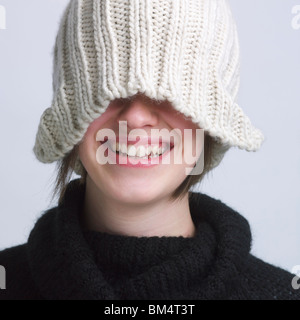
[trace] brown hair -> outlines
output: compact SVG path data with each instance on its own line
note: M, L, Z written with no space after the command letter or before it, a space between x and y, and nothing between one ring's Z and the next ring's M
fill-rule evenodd
M75 163L77 158L78 152L78 143L65 157L57 162L56 169L57 173L56 176L55 185L52 194L52 201L56 195L59 195L58 203L60 204L62 201L68 184L74 171ZM193 185L202 181L205 175L210 171L212 160L212 146L214 142L212 137L205 131L204 150L204 165L202 173L199 175L189 175L173 193L170 200L175 200L182 199ZM86 182L87 173L84 169L84 175L80 177L80 183L84 185Z

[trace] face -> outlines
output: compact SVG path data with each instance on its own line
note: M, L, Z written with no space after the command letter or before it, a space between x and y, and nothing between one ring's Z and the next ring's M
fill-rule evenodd
M196 129L200 128L190 120L174 109L169 101L155 101L141 94L139 94L127 99L114 99L104 113L91 124L79 146L79 154L81 161L87 172L88 177L104 196L116 201L139 204L150 203L168 197L177 189L187 176L187 172L193 168L195 161L191 163L191 158L187 158L187 150L193 149L194 159L198 159L203 148L202 141L196 140ZM99 164L99 147L106 150L105 155L113 155L116 160L115 164L111 163ZM99 142L99 133L104 129L109 129L115 134ZM120 129L120 121L126 121L127 137ZM137 139L131 139L132 129L139 133ZM138 154L131 154L132 149L133 144ZM123 149L127 143L127 151ZM157 156L165 150L162 156ZM189 136L188 140L183 138ZM124 159L127 164L123 163Z

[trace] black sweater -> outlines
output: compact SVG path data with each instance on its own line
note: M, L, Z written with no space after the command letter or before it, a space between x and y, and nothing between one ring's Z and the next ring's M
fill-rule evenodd
M300 290L293 290L291 283L294 276L286 271L259 260L250 254L251 236L248 222L234 210L220 201L201 193L194 193L190 200L190 209L197 232L194 238L174 237L145 237L125 236L82 230L80 222L85 189L77 179L70 182L62 204L46 211L38 221L32 231L26 244L0 251L0 264L6 268L6 290L0 290L0 299L61 299L124 300L183 299L187 300L212 299L289 299L300 300Z

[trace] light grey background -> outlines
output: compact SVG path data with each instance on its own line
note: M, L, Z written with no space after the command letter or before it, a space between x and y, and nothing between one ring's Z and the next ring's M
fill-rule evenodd
M239 96L239 103L254 125L263 131L266 139L260 151L255 154L234 148L230 150L219 167L214 170L205 180L199 190L221 200L238 211L249 220L253 235L253 253L264 260L291 271L293 265L300 265L300 119L300 30L294 30L291 25L293 6L300 4L300 0L252 0L245 1L231 0L232 10L237 22L240 38L242 63L241 68L241 88ZM1 183L0 190L1 211L0 216L0 249L25 242L37 218L54 203L50 204L50 193L54 179L55 164L41 164L35 159L32 149L40 117L45 108L50 105L52 96L52 51L59 20L68 0L0 0L0 5L5 5L7 16L7 30L0 30L0 145L1 149L0 172Z

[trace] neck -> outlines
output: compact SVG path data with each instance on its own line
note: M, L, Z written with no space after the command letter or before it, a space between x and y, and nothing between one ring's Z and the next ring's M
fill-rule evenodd
M167 196L147 204L127 203L122 202L117 199L109 197L103 194L90 178L87 175L86 183L86 187L84 205L84 219L83 223L86 229L113 234L142 237L163 236L174 236L193 237L195 234L195 226L192 220L189 205L188 193L182 199L171 202Z

